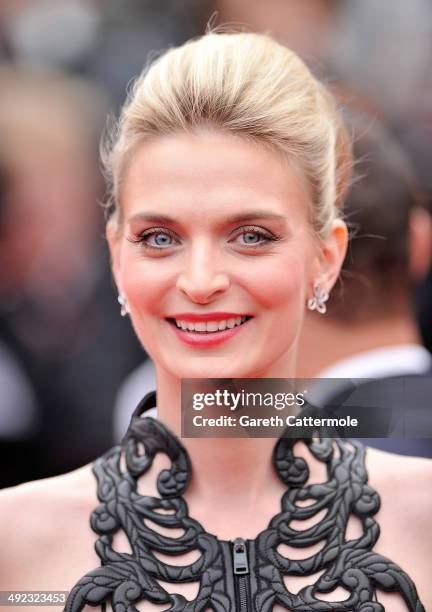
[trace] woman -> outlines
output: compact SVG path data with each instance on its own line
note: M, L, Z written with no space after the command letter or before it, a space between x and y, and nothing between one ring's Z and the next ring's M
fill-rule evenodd
M134 414L123 448L117 446L93 465L98 481L98 503L91 465L59 478L24 485L3 494L1 511L9 529L3 536L2 590L71 590L65 610L93 609L87 605L111 605L116 610L354 610L364 612L422 610L432 605L432 594L428 585L430 547L431 467L427 460L400 457L340 441L296 441L267 439L186 439L180 443L180 385L182 377L289 378L295 375L297 341L306 305L324 314L326 299L337 278L346 249L347 231L339 210L348 183L351 164L349 142L331 96L294 54L264 35L211 33L164 54L136 81L105 159L115 206L106 228L120 303L156 366L158 421L144 415L156 402L150 393Z

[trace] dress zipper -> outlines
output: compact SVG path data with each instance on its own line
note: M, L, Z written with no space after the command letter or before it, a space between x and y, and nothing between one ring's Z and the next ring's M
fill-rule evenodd
M238 607L238 612L250 612L250 608L248 606L248 593L247 574L249 574L249 568L246 541L242 538L235 538L233 541L233 571L235 579Z

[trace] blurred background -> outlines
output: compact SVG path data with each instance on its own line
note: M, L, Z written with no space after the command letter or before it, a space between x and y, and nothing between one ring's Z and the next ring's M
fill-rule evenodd
M74 469L97 457L121 437L136 401L153 386L153 368L131 330L129 319L120 317L104 234L103 198L104 186L99 167L98 144L108 113L117 114L129 83L153 53L203 33L208 22L269 33L299 53L311 68L338 93L352 127L359 160L355 189L347 202L347 217L354 235L338 297L340 307L330 311L327 327L318 331L325 345L337 347L325 362L309 359L316 352L316 319L307 318L298 375L317 377L334 365L370 353L400 365L395 370L378 368L383 377L404 374L431 375L432 325L431 219L432 205L432 5L429 0L265 0L165 0L0 0L0 488ZM409 447L410 454L432 455L429 442ZM341 370L344 376L369 375L355 367Z

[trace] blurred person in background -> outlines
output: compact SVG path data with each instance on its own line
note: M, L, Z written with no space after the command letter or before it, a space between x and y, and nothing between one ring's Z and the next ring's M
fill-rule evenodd
M1 486L50 475L72 468L95 456L111 444L113 398L122 379L145 355L133 336L128 324L117 316L117 304L109 271L106 246L102 237L103 213L96 204L101 192L101 180L97 166L97 143L106 106L103 96L98 89L79 79L67 77L59 72L6 65L0 67L0 161L4 178L2 218L0 305L0 339L14 356L30 382L36 403L39 427L26 442L9 440L3 448L10 460L0 476Z
M385 0L365 0L361 2L343 1L339 3L338 18L338 32L333 39L332 64L335 72L349 87L374 100L375 105L379 107L394 135L401 144L413 163L419 183L428 200L428 209L432 213L432 3L428 0L396 0L392 3ZM416 314L423 342L430 352L432 351L432 267L429 273L418 286L416 292Z
M4 342L0 341L0 444L5 445L12 441L13 443L31 438L37 429L38 415L36 401L31 384L13 353ZM0 263L0 295L4 291L4 283L7 279L7 271L3 265L7 256L3 249L5 229L4 224L6 213L6 195L7 191L6 180L6 173L0 168Z
M425 194L427 210L432 214L432 114L424 117L418 114L413 117L402 118L393 125L393 131L396 137L402 144L413 163L422 192ZM424 280L418 287L416 293L416 313L420 328L423 343L432 354L432 265ZM428 98L432 100L432 95Z
M345 0L270 0L263 2L256 0L218 0L214 3L222 20L243 24L254 31L268 30L283 43L291 47L319 73L333 83L340 83L353 93L353 97L368 100L371 108L385 118L389 128L410 156L423 192L428 195L430 212L432 213L432 60L432 3L428 0L393 0L364 0L360 2ZM432 267L416 291L416 313L425 346L432 352Z
M418 317L423 341L429 352L432 352L432 268L430 268L429 272L424 281L420 286L418 292L417 303Z
M106 249L101 238L101 213L95 204L101 188L97 165L96 146L107 107L107 96L93 83L102 84L113 106L122 102L127 81L139 71L149 52L181 41L197 33L211 12L211 2L194 1L158 3L153 0L126 0L120 4L114 0L4 0L0 5L0 58L5 59L0 84L0 158L5 161L8 186L7 226L2 241L3 282L0 288L0 338L4 338L4 350L29 382L29 397L33 397L31 427L24 441L12 436L7 438L6 407L3 402L3 442L0 446L0 454L8 458L8 466L0 474L0 487L64 471L93 458L112 441L112 406L121 380L138 363L148 361L126 321L120 319L110 277ZM103 389L94 384L95 376L107 379ZM75 444L64 445L64 437L80 438ZM87 79L68 78L66 74L84 75ZM64 408L59 419L59 405Z
M432 357L422 343L413 305L415 288L427 273L431 262L432 224L431 216L424 206L426 200L417 188L409 160L402 149L379 120L356 116L352 122L355 133L354 155L357 160L357 177L344 205L345 218L352 227L353 234L343 266L340 283L333 291L324 316L308 313L301 337L297 375L301 377L342 378L372 378L381 380L370 387L370 393L379 391L384 404L393 406L397 400L399 376L432 376ZM371 446L406 454L432 456L432 439L371 438L364 442ZM339 398L348 382L341 381L333 393L333 400ZM422 396L423 391L419 387L417 400L431 402Z

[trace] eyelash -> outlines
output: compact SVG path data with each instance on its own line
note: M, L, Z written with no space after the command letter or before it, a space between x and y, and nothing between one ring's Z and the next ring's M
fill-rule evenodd
M164 234L169 236L174 239L176 239L176 235L170 230L166 228L151 228L134 237L127 238L131 242L141 244L142 247L146 249L151 249L157 251L165 250L171 246L165 247L151 245L145 242L148 237L153 235ZM241 245L247 248L260 247L271 241L277 241L281 239L281 236L276 235L266 231L261 228L254 226L244 226L238 236L248 233L255 233L266 240L263 242L247 244L243 244Z

